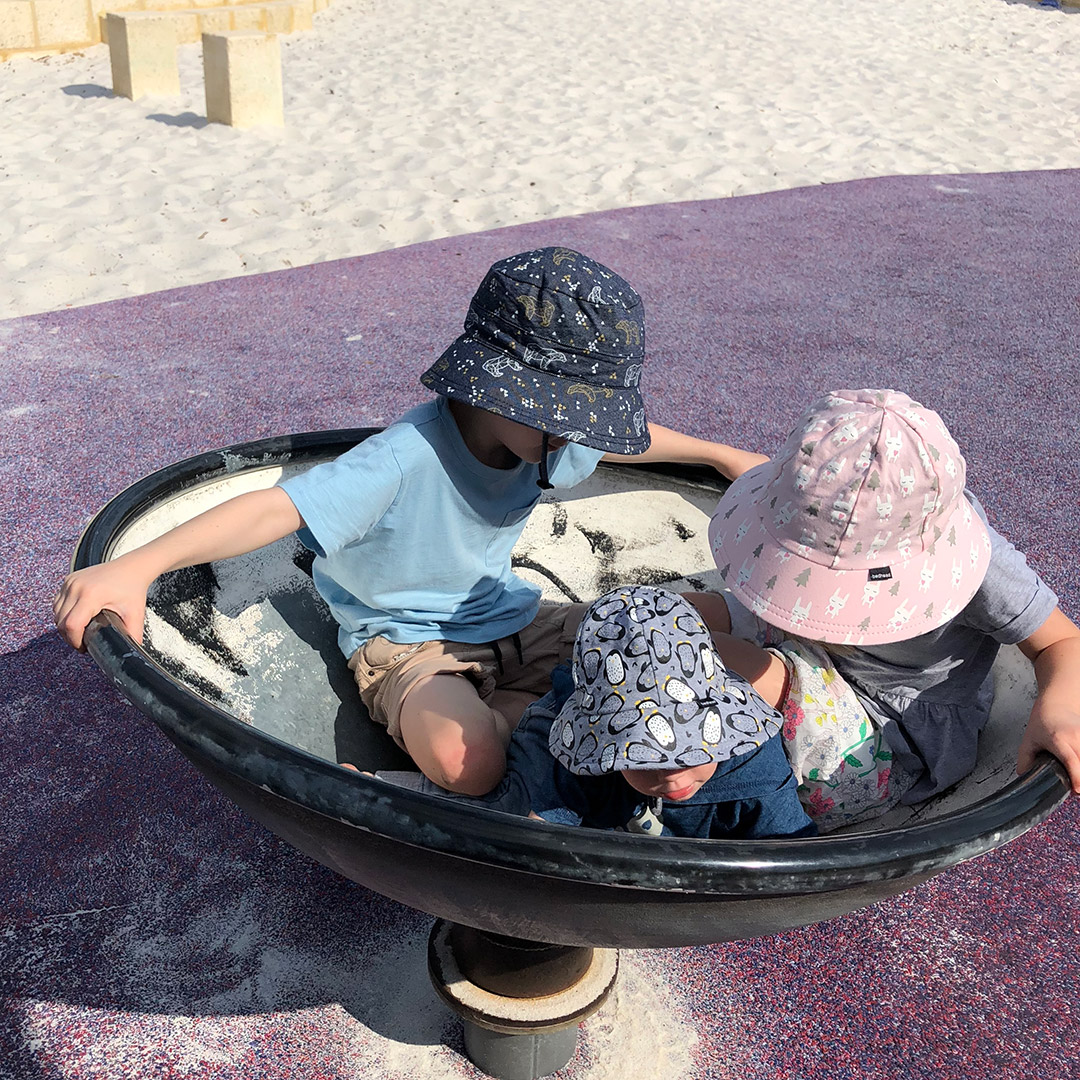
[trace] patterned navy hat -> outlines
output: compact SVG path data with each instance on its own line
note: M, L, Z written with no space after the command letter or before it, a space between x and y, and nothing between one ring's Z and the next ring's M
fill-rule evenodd
M782 714L767 704L744 678L726 669L698 612L680 595L650 586L626 586L606 594L590 606L577 632L572 662L575 689L552 725L548 746L555 758L574 774L601 775L629 769L676 770L724 761L756 748L781 730Z
M651 444L639 385L644 357L643 303L633 288L617 274L574 250L555 247L531 251L494 263L471 301L463 332L420 379L424 385L442 395L457 399L544 432L608 452L637 455Z

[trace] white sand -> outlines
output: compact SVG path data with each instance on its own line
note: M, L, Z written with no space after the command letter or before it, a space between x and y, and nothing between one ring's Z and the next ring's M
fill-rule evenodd
M734 195L877 175L1080 167L1076 88L1080 85L1080 12L1041 8L1032 0L905 0L890 4L853 0L695 0L550 0L541 6L479 0L335 0L311 31L282 39L287 128L244 132L205 123L200 50L195 45L180 47L182 96L131 101L111 97L108 50L0 63L0 318L107 300L202 281L273 270L503 225L620 206Z
M196 1080L211 1075L260 1075L252 1071L252 1059L264 1061L269 1075L281 1076L289 1064L297 1080L325 1077L362 1080L468 1080L482 1075L450 1046L459 1022L434 994L425 966L426 916L418 915L413 933L348 940L334 928L297 946L291 944L288 909L283 911L246 882L222 892L220 905L201 907L198 918L178 921L157 910L158 898L127 913L73 912L87 932L103 931L114 962L114 996L133 998L142 1008L125 1010L89 1004L18 999L11 1006L28 1051L58 1080L168 1075ZM617 986L602 1008L581 1027L576 1058L564 1075L593 1080L689 1080L700 1075L693 1054L698 1035L673 956L665 951L622 952ZM735 1054L745 1053L736 1038L746 1027L746 1002L735 990L721 997L724 1007L713 1019L712 1044ZM27 963L51 965L51 925L41 922L27 948ZM162 973L190 970L192 955L203 958L202 971L182 989L166 984ZM221 992L200 999L195 988L218 984ZM736 982L722 968L715 977ZM77 1053L72 1051L73 1032L80 1037ZM239 981L236 972L255 970Z

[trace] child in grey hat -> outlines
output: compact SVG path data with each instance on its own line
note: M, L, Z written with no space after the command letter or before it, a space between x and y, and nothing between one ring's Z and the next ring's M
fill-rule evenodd
M778 737L784 718L761 698L743 677L725 668L701 616L682 596L651 586L624 586L606 594L588 607L576 634L571 664L554 669L551 693L527 709L509 745L507 778L483 802L502 811L533 814L549 821L657 835L704 838L755 838L816 835L817 830L799 802L796 781Z
M266 489L237 496L117 559L70 574L53 602L54 618L66 641L81 649L86 623L105 607L117 613L130 636L141 641L147 588L162 572L250 552L294 532L315 554L312 579L339 625L338 639L366 707L431 780L453 791L475 795L489 791L505 773L505 747L521 710L547 690L552 666L568 655L578 609L539 605L539 591L512 572L510 554L544 488L578 484L603 460L664 460L712 465L730 479L745 467L745 452L682 435L647 422L639 385L645 355L643 305L636 291L617 274L579 252L553 246L506 258L492 265L472 299L462 332L420 379L436 395L342 456Z

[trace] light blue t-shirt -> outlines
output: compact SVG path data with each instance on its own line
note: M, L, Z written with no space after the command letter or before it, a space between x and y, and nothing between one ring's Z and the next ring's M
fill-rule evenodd
M317 588L339 624L339 645L348 657L368 638L379 635L401 644L436 639L482 644L517 632L533 620L539 605L540 590L511 572L510 554L542 492L537 486L538 465L521 462L512 469L496 469L480 463L466 447L446 401L442 396L408 412L399 421L332 461L280 482L305 522L299 539L316 553L312 573ZM550 482L557 487L571 487L591 474L604 452L571 442L549 457Z

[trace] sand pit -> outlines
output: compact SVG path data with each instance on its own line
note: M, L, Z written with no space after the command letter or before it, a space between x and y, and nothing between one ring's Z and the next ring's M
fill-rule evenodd
M552 0L541 11L489 1L434 5L418 0L336 0L308 32L282 38L286 128L239 131L206 122L199 46L180 46L181 96L130 101L112 97L107 46L41 59L15 58L0 66L0 184L7 212L0 223L0 319L372 252L419 241L594 210L750 193L871 176L1080 167L1074 88L1080 84L1080 13L1003 0L972 0L950 5L931 0L868 6L852 0L819 0L811 5L632 1L583 7L571 0Z

